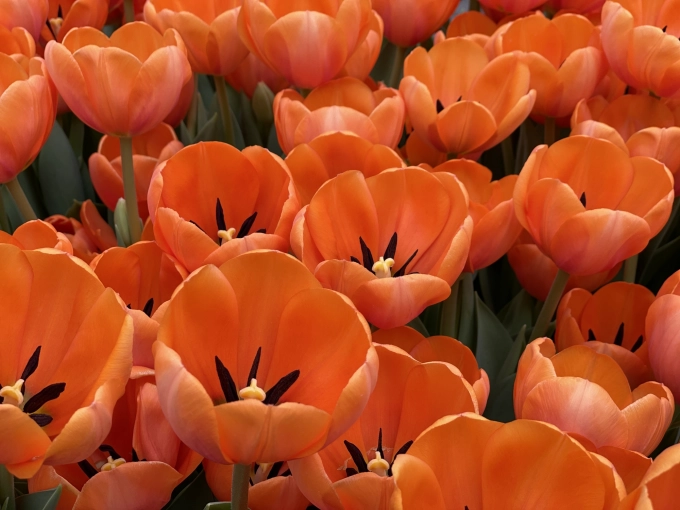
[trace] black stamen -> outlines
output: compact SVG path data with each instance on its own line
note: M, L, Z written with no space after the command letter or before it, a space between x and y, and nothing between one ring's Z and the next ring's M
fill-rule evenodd
M33 353L29 359L21 375L20 379L25 380L21 390L22 394L25 392L25 383L28 378L35 372L37 368L39 363L39 359L41 351L41 346L38 346Z
M133 447L132 452L132 461L135 462L139 462L139 458L137 453L135 449Z
M350 442L345 439L344 443L357 468L359 472L368 472L368 467L363 455L357 446Z
M406 144L409 136L407 132L405 126L402 131L402 136L399 142L398 147L399 149L403 148Z
M259 347L254 359L247 379L246 384L250 384L250 381L257 378L257 373L259 366L261 354L261 347Z
M580 197L580 201L585 208L586 206L586 194L584 191Z
M462 95L461 95L456 102L460 102L462 99Z
M350 258L351 262L354 262L361 265L361 262L356 257L352 256Z
M384 455L382 443L382 428L380 428L379 431L378 443L376 451L380 453L382 459L383 457L384 459Z
M666 33L668 27L667 26L667 25L663 27L662 30L663 33Z
M592 329L589 329L588 332L588 341L595 341L596 339L596 338Z
M198 225L195 221L191 220L190 219L190 223L191 223L198 228L203 232L205 233L205 232L200 225Z
M98 474L97 470L86 460L84 460L77 463L78 465L88 478L92 478L94 476Z
M215 356L216 369L221 388L226 399L227 403L234 402L239 400L237 389L232 377L229 371L217 356Z
M442 112L444 109L444 107L441 101L438 99L436 103L436 107L437 111L438 114Z
M266 234L266 228L263 228L258 230L254 233L256 233Z
M63 19L63 14L62 7L59 3L57 17Z
M224 215L223 209L219 197L216 202L216 222L218 231L220 230L227 231Z
M285 393L297 380L300 374L300 370L295 370L284 376L271 388L266 393L266 397L263 404L276 405L280 399Z
M40 427L44 427L51 423L53 421L53 417L45 414L30 414L29 417L35 421Z
M407 453L414 441L410 440L405 443L396 453L392 458L392 462L389 469L388 470L388 476L392 476L392 466L399 455Z
M131 303L128 303L127 306L128 309L132 309Z
M352 468L347 468L345 469L346 473L346 477L350 477L359 473L358 472L356 469Z
M30 398L25 404L23 409L25 413L31 413L35 412L48 402L57 399L65 389L66 383L56 383L48 386Z
M278 476L280 470L283 465L283 461L279 461L279 462L274 463L267 476L267 480L275 477Z
M291 476L291 472L288 468L287 470L283 472L280 476L284 477L289 476Z
M370 271L373 271L374 260L371 252L362 238L361 236L359 239L362 252L363 262L364 267Z
M248 235L255 221L257 216L257 211L249 217L244 221L237 235L237 238L242 238Z
M56 42L57 38L57 37L50 23L49 19L47 20L46 21L46 25L50 33L53 37Z
M154 299L150 298L146 303L144 306L143 311L147 316L151 317L154 305Z
M389 258L394 259L396 253L398 238L396 231L391 238L385 251L384 256L385 261Z
M640 335L631 349L631 352L636 352L642 345L643 341L643 337L644 336Z
M617 332L614 342L615 345L621 346L624 338L624 323L621 323Z
M415 250L415 251L409 258L406 262L397 272L393 274L393 277L400 277L405 275L407 267L415 257L417 255L418 251L419 250Z
M99 448L99 450L108 453L114 460L117 459L122 458L111 445L102 444Z

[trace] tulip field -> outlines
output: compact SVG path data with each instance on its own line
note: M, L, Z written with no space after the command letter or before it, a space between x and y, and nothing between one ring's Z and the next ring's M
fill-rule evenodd
M680 508L680 243L680 51L680 0L0 0L0 510L675 510Z

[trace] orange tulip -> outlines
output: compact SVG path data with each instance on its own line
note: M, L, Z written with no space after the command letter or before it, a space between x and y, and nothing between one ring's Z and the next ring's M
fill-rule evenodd
M406 453L415 439L436 420L444 416L466 412L479 413L479 407L473 390L456 367L442 362L420 363L399 348L386 345L375 345L379 361L378 381L361 417L345 434L315 455L290 462L289 466L301 491L315 506L325 510L388 508L395 488L392 476L392 465L400 455Z
M331 1L311 0L300 2L282 2L278 0L244 0L238 23L239 35L249 50L294 86L310 89L332 80L343 68L367 36L373 19L370 0L335 0Z
M577 508L585 510L616 509L621 498L625 496L623 484L610 462L596 454L589 453L574 440L549 424L525 420L518 420L506 424L490 421L470 413L446 417L435 423L416 439L407 454L399 456L393 468L397 489L393 508L407 510L427 508L432 510L487 509L493 510L509 508L562 510Z
M611 66L621 79L639 91L648 91L660 97L680 97L680 83L677 77L680 64L680 25L677 14L678 6L676 0L661 0L654 2L639 0L606 1L602 9L602 45Z
M3 355L0 361L0 462L14 475L20 478L31 478L43 464L58 465L78 462L92 453L102 442L109 432L111 416L115 402L122 394L132 366L132 323L113 291L105 288L88 268L67 254L58 252L22 251L16 246L0 244L0 282L2 301L0 312L3 317Z
M337 293L324 289L303 265L288 255L273 251L245 253L228 261L219 268L209 265L193 273L176 291L164 315L153 351L160 403L166 417L181 440L208 459L219 463L258 464L285 461L313 454L340 436L360 415L374 386L377 373L377 356L371 344L368 325L350 302Z
M48 70L66 104L82 121L94 129L106 134L124 137L132 137L145 133L158 125L173 110L179 99L183 88L191 76L184 45L176 31L170 29L162 36L144 22L132 22L124 25L109 38L101 32L89 27L77 28L70 31L61 44L50 40L45 51Z
M552 10L552 12L562 11L573 12L581 14L591 14L598 13L606 0L549 0L547 3L547 7Z
M389 344L400 348L409 353L413 358L422 363L438 361L448 363L458 368L465 379L472 387L476 397L480 413L484 412L490 391L490 385L487 373L478 367L474 354L469 348L457 340L446 336L434 336L427 338L417 331L407 326L384 330L379 330L373 333L373 342L380 344Z
M91 27L99 30L105 25L109 11L109 0L49 0L49 8L46 25L42 27L42 38L46 41L54 40L61 42L65 36L72 28L81 27Z
M501 26L487 44L487 50L492 55L500 55L517 51L525 52L524 58L530 70L530 88L535 89L537 93L533 114L544 117L561 118L571 115L578 102L582 99L590 98L607 71L606 59L599 47L599 36L595 27L586 17L573 14L560 15L551 20L539 13L522 18Z
M584 345L599 353L612 357L623 370L631 386L636 387L652 378L644 332L646 313L656 297L644 286L623 282L616 282L605 286L593 294L583 289L574 289L564 295L558 309L555 341L557 349L561 351L573 345Z
M663 164L646 157L629 157L624 151L608 141L582 136L574 136L557 142L550 147L543 145L534 149L523 169L515 187L514 198L517 217L523 227L529 231L540 250L551 258L560 269L570 274L582 276L609 271L618 263L642 251L652 237L662 229L669 217L673 199L673 178Z
M292 249L324 286L347 295L371 324L381 328L400 327L417 316L428 306L442 301L449 296L451 286L461 273L468 255L473 220L468 213L468 200L464 189L453 175L443 172L432 173L417 167L389 170L368 178L356 170L345 172L325 183L296 218L291 235Z
M237 21L243 0L228 0L224 1L212 0L148 0L144 6L144 19L161 33L173 28L179 33L187 48L187 52L191 66L195 73L223 76L234 71L248 54L248 50L238 36Z
M492 9L490 10L498 11L502 14L519 14L527 12L537 8L546 2L546 0L480 0L480 4L487 10Z
M273 108L278 139L282 150L287 154L296 146L302 143L308 143L321 134L336 131L350 131L375 144L383 144L395 149L402 135L404 120L404 103L397 90L383 87L374 92L364 83L354 78L348 77L330 82L315 89L305 98L291 88L276 95Z
M291 151L286 159L286 163L292 175L300 200L301 205L308 205L316 191L328 180L348 170L360 170L365 177L371 177L389 168L403 167L404 163L397 153L386 146L372 143L352 133L346 132L334 132L321 135L310 142L301 144Z
M647 456L656 448L670 424L674 409L674 399L670 390L658 382L645 382L632 391L624 372L612 358L582 345L574 345L556 354L554 343L549 338L540 338L528 345L519 362L513 396L515 414L518 418L538 420L550 423L578 438L582 437L591 442L597 447L610 446L639 452Z
M443 0L435 2L416 0L373 0L372 4L374 9L378 12L385 22L385 35L387 39L396 45L405 48L414 46L432 36L451 16L459 4L459 0Z
M148 216L147 196L152 174L158 163L166 160L183 148L183 144L179 142L173 129L168 124L160 124L147 133L134 137L132 142L137 198L141 218L145 221ZM123 174L119 139L106 135L100 140L98 152L91 155L89 161L89 166L92 182L97 193L107 207L114 211L119 199L124 198L123 181Z
M0 54L0 109L4 128L0 133L0 183L8 183L33 162L50 134L56 115L56 94L47 73L46 65L40 57L14 59L11 55Z
M475 11L467 11L456 16L452 19L447 28L446 35L447 38L461 37L466 37L484 47L489 39L497 29L497 24L491 19L482 13Z
M219 264L244 252L260 249L276 249L284 252L288 251L290 231L299 207L294 185L285 163L277 156L260 147L248 147L241 152L229 145L217 142L195 144L183 149L156 170L149 192L149 208L157 244L172 258L184 276L205 264Z
M49 0L5 0L0 5L0 24L6 28L11 29L17 27L23 27L30 33L34 40L38 40L42 29L48 16Z
M164 118L163 122L171 126L175 127L179 126L186 116L191 106L194 96L196 85L194 80L190 79L186 83L181 91L179 99L169 114Z
M25 59L29 59L35 56L36 50L35 42L28 31L22 27L16 27L10 30L0 25L0 53L12 56L16 60L21 61Z
M471 40L464 38L452 38L437 44L428 52L422 47L416 48L406 59L404 65L404 77L399 87L406 105L407 113L414 130L438 150L459 156L473 152L480 152L494 146L510 135L527 117L533 108L536 92L530 89L530 74L523 55L518 53L505 55L490 61L481 47Z
M621 503L619 510L641 510L649 508L657 509L674 508L677 504L677 487L680 482L680 445L677 444L668 448L659 454L644 475L638 487L630 493Z
M4 232L0 231L0 244L11 244L25 250L29 250L45 248L53 248L67 253L73 255L73 248L70 242L66 236L58 231L49 223L37 220L24 223L17 228L12 235Z
M112 430L96 451L86 459L76 464L55 467L43 466L37 474L28 481L30 493L62 487L58 510L81 509L116 510L124 508L128 510L159 510L170 500L172 490L200 464L202 458L182 444L170 427L161 410L152 370L140 370L136 367L123 395L114 408Z
M369 31L362 43L359 44L354 52L347 61L343 69L338 76L350 76L363 81L368 80L369 76L375 65L382 49L384 29L384 24L382 18L373 10L369 23Z
M657 299L650 307L646 320L646 333L649 355L649 361L657 380L661 381L671 389L676 397L680 397L680 372L678 372L678 359L677 355L680 351L680 341L677 326L680 322L680 297L676 288L672 289L667 283L661 290ZM677 280L677 273L668 280Z
M272 92L276 93L290 86L285 79L276 72L272 70L257 57L253 54L249 53L245 60L231 73L225 77L229 84L237 91L244 91L249 98L253 96L255 89L260 82L264 82Z
M492 182L492 174L489 169L471 160L459 159L449 161L434 168L432 172L445 172L453 174L464 185L470 200L470 214L474 222L469 257L464 271L473 272L491 265L507 253L520 235L522 228L515 215L513 199L513 191L518 177L514 175L507 176L497 181Z

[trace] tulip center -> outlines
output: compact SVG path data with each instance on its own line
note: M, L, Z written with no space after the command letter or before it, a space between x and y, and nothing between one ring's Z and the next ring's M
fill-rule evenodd
M52 36L56 40L59 33L60 32L64 22L63 17L63 12L60 4L58 7L57 18L51 18L46 21L46 25Z
M219 230L218 233L218 237L221 239L221 243L228 242L234 239L236 234L236 229L234 228L230 228L227 230Z
M375 458L369 461L367 465L367 470L379 476L383 477L387 476L388 470L390 469L390 465L387 461L382 458L380 451L376 451Z
M392 269L395 264L395 258L398 240L398 236L396 231L391 238L385 251L383 256L378 259L378 261L374 261L373 254L364 241L362 237L359 237L359 242L362 254L363 263L357 258L353 256L349 257L351 261L361 265L376 275L379 279L385 278L405 276L407 267L413 260L418 252L417 248L415 251L402 266L401 268L393 272Z
M261 402L266 399L266 392L257 385L257 381L254 377L251 381L249 386L242 388L239 392L239 397L244 400L249 400L253 399L258 400Z
M14 385L2 387L0 390L0 395L3 399L3 404L13 405L18 407L24 402L24 397L22 392L22 388L24 384L24 379L19 379Z
M373 264L372 270L378 278L388 278L392 277L391 270L395 263L393 259L391 258L384 259L384 257L380 257L378 261Z
M619 327L612 343L618 346L622 346L624 338L624 323L622 322ZM643 335L640 335L634 344L630 349L631 352L635 352L642 346L644 339ZM596 341L597 339L592 329L588 329L588 337L587 341Z
M346 448L350 455L351 460L355 463L356 468L347 467L347 464L337 469L345 471L348 477L352 476L356 474L370 472L382 477L388 476L392 476L392 466L398 455L406 453L414 441L407 441L394 455L391 464L385 459L384 450L382 442L382 429L379 428L378 443L375 452L374 458L367 462L368 455L365 457L361 450L354 444L346 440L344 442ZM386 450L391 451L391 449Z
M115 459L111 456L108 455L107 462L103 464L100 468L100 472L110 471L126 463L126 462L123 458L119 458Z

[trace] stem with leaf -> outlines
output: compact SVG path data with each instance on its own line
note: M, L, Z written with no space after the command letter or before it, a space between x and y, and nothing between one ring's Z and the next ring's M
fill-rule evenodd
M570 276L568 273L560 269L556 275L548 295L544 303L535 325L534 326L530 340L534 340L545 335L548 330L551 320L559 304L561 298Z
M459 320L459 298L460 278L458 278L452 287L450 296L442 303L440 323L440 334L454 338L458 338Z
M390 74L389 85L392 88L397 89L399 88L401 73L402 73L404 58L405 58L406 48L399 46L395 46L395 51L394 58L392 62L392 66Z
M135 21L134 0L124 0L124 23L129 23Z
M7 183L5 183L18 208L25 221L37 220L38 219L19 182L16 177Z
M15 499L14 482L14 478L12 474L8 472L4 465L0 465L0 507L4 510L15 510L16 506Z
M251 465L239 464L235 464L233 467L232 480L232 488L231 492L232 496L231 501L231 510L248 510L248 495Z
M223 76L214 76L214 80L224 129L225 141L232 146L234 145L234 132L231 120L231 112L226 83Z
M556 126L555 119L550 117L546 117L544 125L544 143L549 146L553 144L556 140Z
M623 281L630 283L635 283L637 271L638 261L638 256L637 254L625 260L624 266Z
M126 205L127 220L132 244L136 243L141 239L142 229L142 223L139 214L134 170L133 153L132 138L128 137L120 137L121 160L123 173L124 193Z

